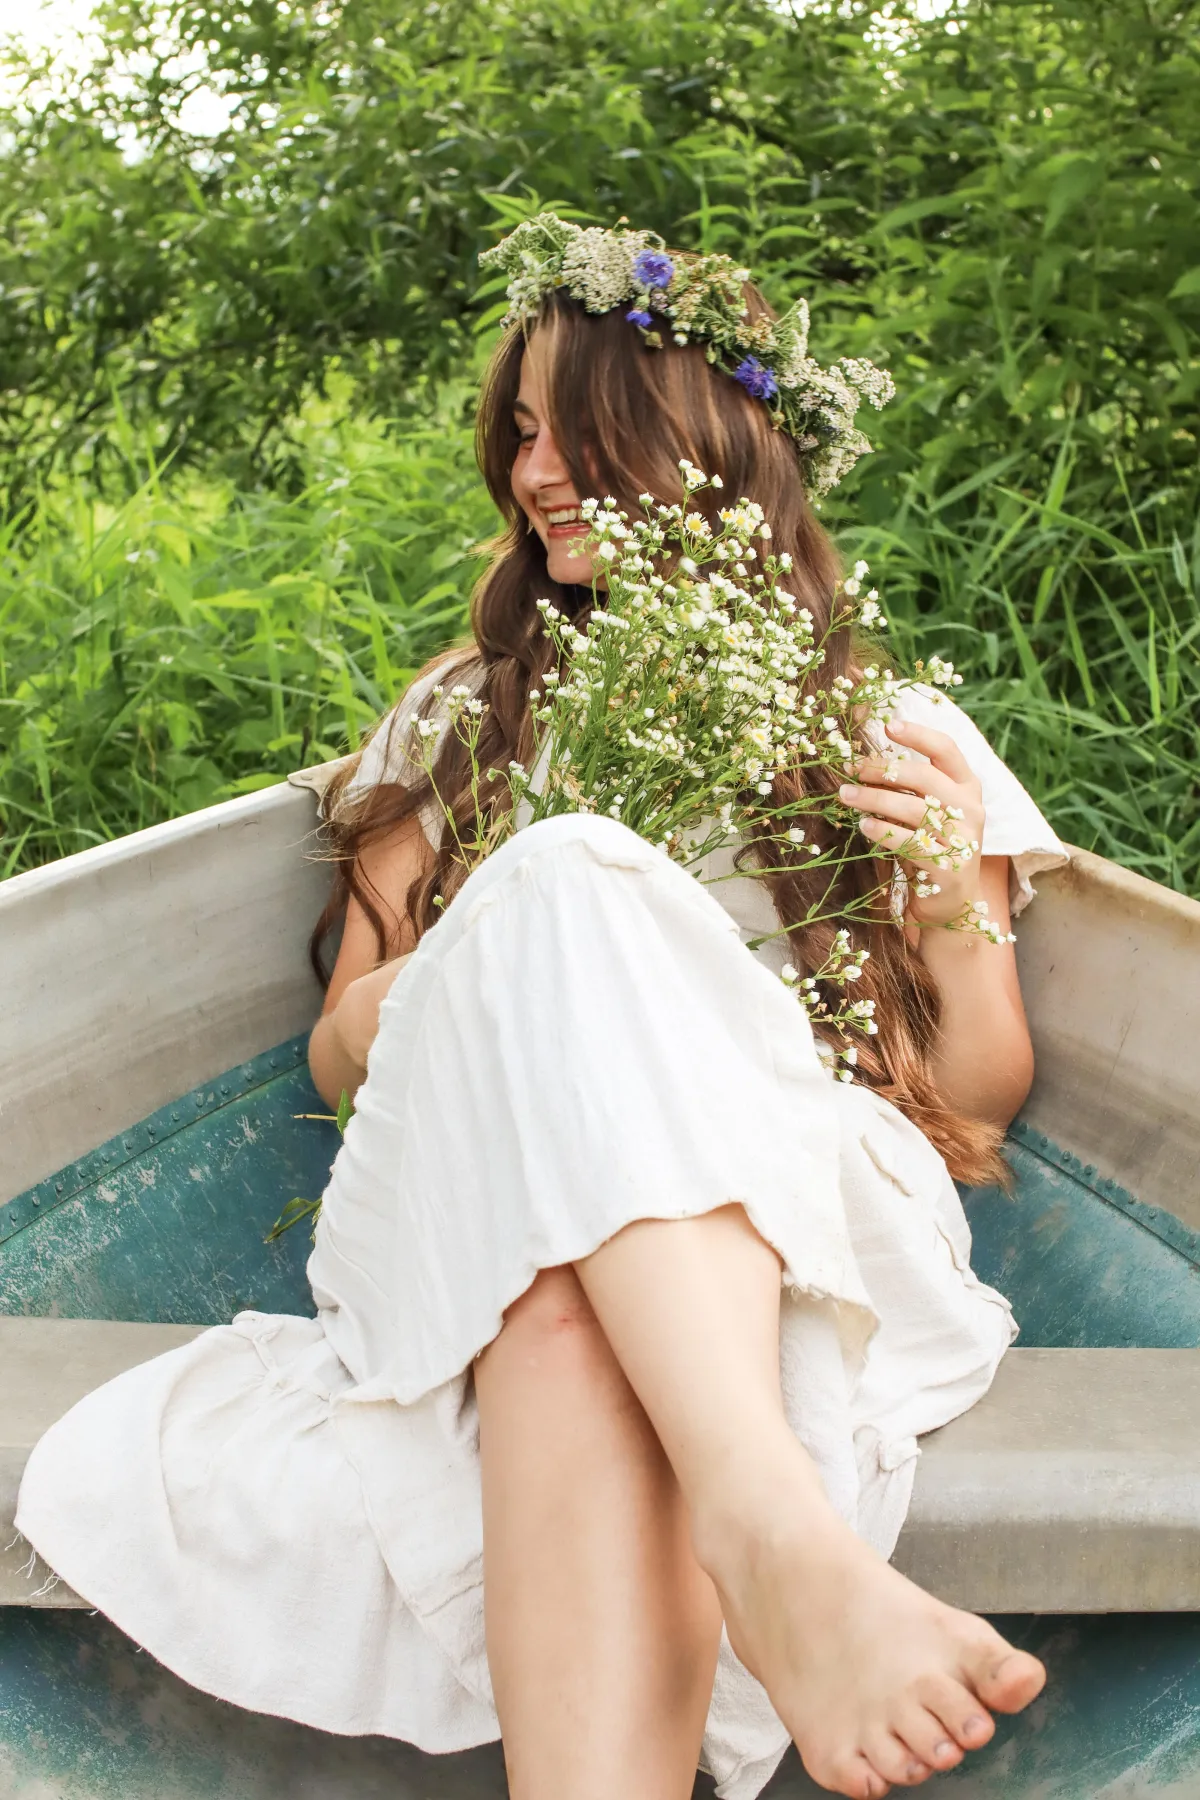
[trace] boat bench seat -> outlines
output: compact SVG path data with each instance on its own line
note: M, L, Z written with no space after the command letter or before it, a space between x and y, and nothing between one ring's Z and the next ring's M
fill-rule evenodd
M904 1572L947 1601L986 1613L1053 1613L1200 1610L1200 1350L1015 1349L1004 1359L990 1393L969 1413L923 1440L911 1508L894 1560ZM128 1367L189 1340L200 1327L4 1317L0 1328L0 1603L81 1607L87 1603L61 1583L53 1583L25 1545L10 1542L18 1488L28 1454L41 1433L83 1395Z

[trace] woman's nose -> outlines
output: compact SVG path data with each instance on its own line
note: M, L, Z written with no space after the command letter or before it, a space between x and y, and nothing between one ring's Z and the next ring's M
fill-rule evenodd
M543 425L538 432L526 464L525 477L530 487L536 489L569 483L570 477L549 428Z

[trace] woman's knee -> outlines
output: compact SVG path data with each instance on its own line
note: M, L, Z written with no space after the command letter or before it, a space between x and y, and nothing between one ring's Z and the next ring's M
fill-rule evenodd
M469 881L479 891L523 865L538 865L541 870L561 870L572 866L572 857L581 852L593 864L608 870L641 870L654 864L660 853L625 824L609 816L587 813L566 813L533 823L519 830L475 870Z
M547 849L571 843L584 843L612 851L618 849L634 852L640 862L652 848L627 825L608 815L589 812L570 812L556 815L523 828L512 841L529 850Z

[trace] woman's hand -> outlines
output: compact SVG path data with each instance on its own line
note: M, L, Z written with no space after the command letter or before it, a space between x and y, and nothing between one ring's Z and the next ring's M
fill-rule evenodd
M887 727L887 735L898 745L928 757L930 762L888 757L868 757L856 768L857 782L840 788L840 799L861 813L860 830L883 853L898 858L909 878L908 919L917 927L973 922L967 930L918 930L915 949L938 985L942 1013L933 1056L933 1073L946 1104L968 1115L1005 1127L1023 1104L1032 1078L1032 1054L1008 927L1008 858L981 855L985 817L981 787L956 742L944 732L898 721Z
M844 804L861 812L860 831L881 850L901 862L909 879L908 917L918 925L945 926L965 917L981 901L981 848L985 818L981 786L955 740L946 733L918 725L896 722L887 725L887 735L897 744L929 758L929 763L910 758L876 756L865 759L855 768L856 782L843 785L838 792Z
M369 1052L378 1032L380 1008L399 971L410 960L412 952L394 958L347 984L332 1014L333 1029L339 1048L357 1068L365 1072Z

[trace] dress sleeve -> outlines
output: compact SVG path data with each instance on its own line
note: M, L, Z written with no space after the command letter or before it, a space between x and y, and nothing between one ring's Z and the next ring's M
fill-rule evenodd
M359 799L373 787L382 783L410 786L422 777L424 770L422 747L411 722L413 714L424 709L434 687L452 677L477 687L483 671L483 664L463 663L461 653L445 659L430 672L413 682L390 712L383 717L361 754L358 766L342 793L349 800ZM444 816L436 800L431 798L420 810L419 819L428 841L436 850L441 840ZM431 749L435 758L449 720L445 706L439 701L425 715L436 730Z
M936 688L921 685L901 690L894 708L894 718L945 732L956 741L982 786L985 820L982 853L1010 858L1010 908L1015 918L1035 895L1031 877L1062 865L1069 861L1069 853L1025 788L996 753L967 713Z

